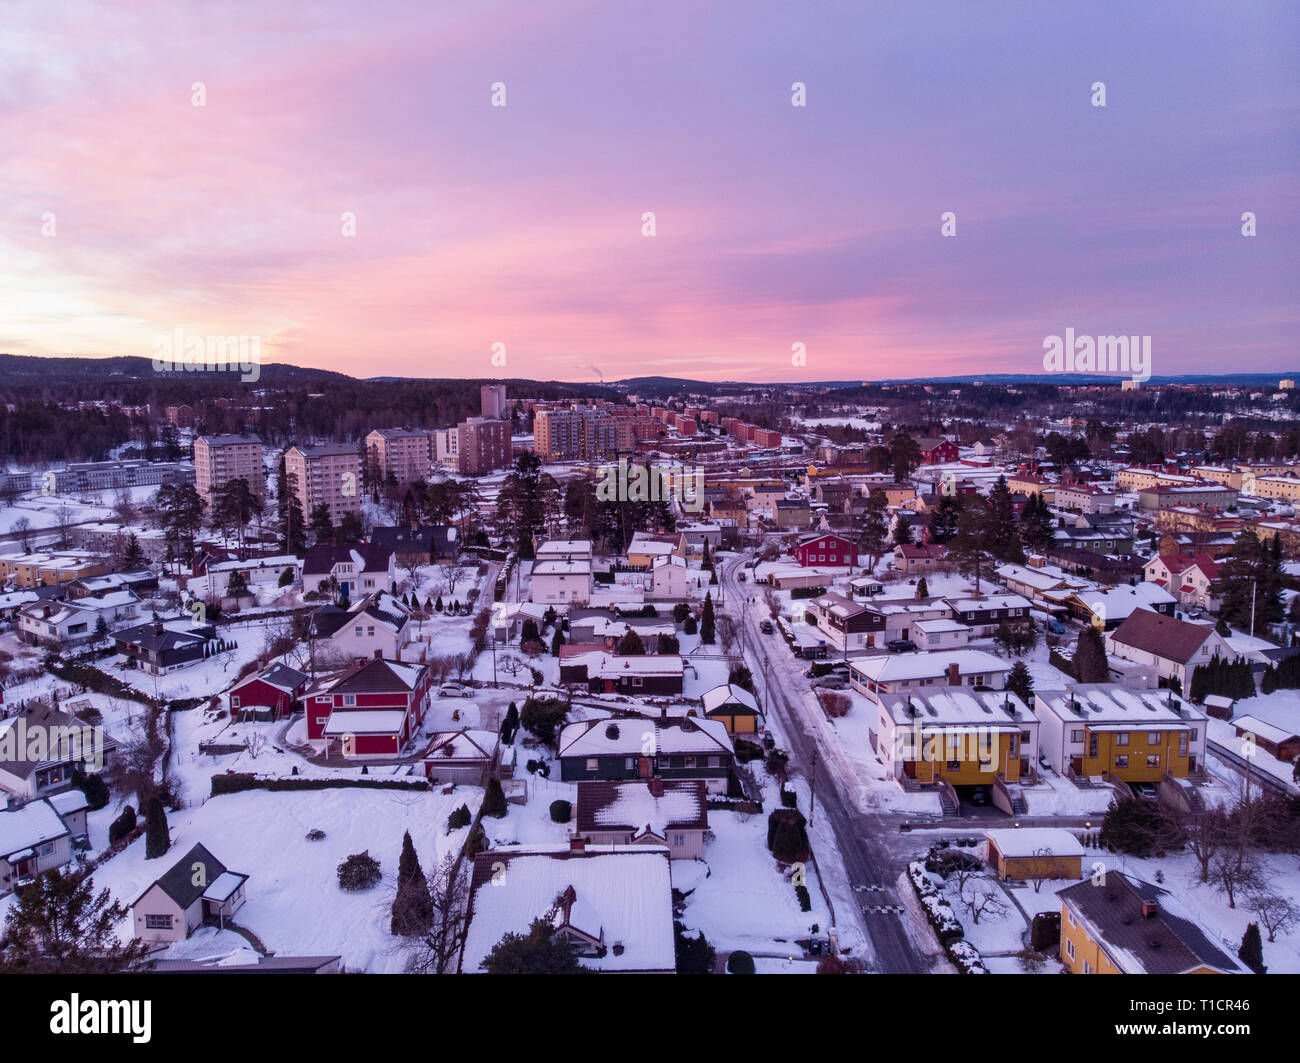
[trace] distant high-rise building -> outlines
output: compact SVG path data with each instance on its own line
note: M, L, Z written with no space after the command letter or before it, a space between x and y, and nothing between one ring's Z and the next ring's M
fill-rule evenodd
M286 474L295 479L294 488L305 520L310 521L313 508L324 502L329 508L332 523L337 526L346 512L360 513L361 459L357 446L345 443L292 446L285 454Z
M481 407L481 415L485 418L500 419L506 417L507 401L506 385L502 384L482 385L480 389Z
M366 444L373 466L385 481L391 476L400 485L410 484L427 477L430 471L431 445L429 433L423 430L395 429L375 429L366 436Z
M458 471L467 475L478 475L509 466L511 457L510 427L509 422L487 418L470 418L457 426Z
M436 464L451 471L459 471L459 430L455 427L444 429L436 429L432 434L433 457Z
M1295 387L1295 379L1291 378L1282 378L1279 383L1279 390L1293 390Z
M258 436L250 434L198 436L194 441L195 475L196 490L210 508L214 497L224 485L235 479L245 479L252 493L261 498L265 497L265 477L263 465L263 444Z

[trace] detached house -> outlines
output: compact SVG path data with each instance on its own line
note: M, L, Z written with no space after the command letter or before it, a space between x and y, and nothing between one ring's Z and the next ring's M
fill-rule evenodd
M900 545L894 548L893 568L897 571L910 574L934 571L945 561L947 554L947 546L929 543L928 545Z
M418 730L428 708L431 673L426 666L379 659L359 662L340 673L320 678L304 690L299 699L305 711L309 741L319 748L338 747L344 757L396 758Z
M711 793L725 793L734 757L733 743L724 725L719 721L689 717L669 719L596 719L570 724L562 729L557 747L563 782L616 781L653 778L703 780Z
M667 781L653 778L643 782L579 782L575 816L575 835L591 845L646 845L668 847L670 859L703 859L704 835L708 827L707 792L702 780Z
M593 577L591 561L587 560L545 560L533 564L530 587L530 598L534 603L586 605L591 599Z
M73 776L78 769L88 774L102 771L119 745L101 727L89 725L72 715L38 701L28 704L14 715L0 720L0 789L23 800L55 794L70 787Z
M277 718L284 718L291 714L299 696L308 684L308 676L284 664L274 664L259 674L251 676L233 686L229 693L229 706L233 717L260 710L273 712Z
M526 934L534 918L548 919L558 935L572 943L582 966L605 973L674 973L676 968L669 850L660 846L589 846L576 837L566 846L506 846L479 853L473 861L465 938L458 967L459 973L482 973L482 962L506 933Z
M825 635L828 642L840 651L855 650L882 644L887 623L885 614L870 606L832 592L811 600L805 605L805 616Z
M65 866L72 860L72 832L49 800L40 799L0 811L0 897L13 892L21 881L50 870Z
M1195 920L1163 888L1109 869L1101 885L1087 879L1057 892L1061 905L1061 960L1072 974L1240 974L1251 972L1207 937Z
M457 731L435 732L423 756L425 774L431 783L462 783L478 786L484 785L497 767L500 755L500 737L497 732L464 728Z
M584 684L590 692L620 693L654 695L679 695L683 692L684 668L683 658L679 654L651 655L620 655L579 645L571 646L561 646L559 673L560 683Z
M201 924L223 926L243 904L246 898L244 887L249 875L229 870L201 844L196 844L191 850L141 894L131 905L135 938L151 942L173 942L187 939Z
M762 715L754 695L744 688L727 682L707 691L700 697L705 718L723 723L730 735L757 733Z
M959 461L959 449L957 445L948 440L934 437L920 437L915 440L920 450L923 463L927 465L933 465Z
M1207 554L1160 554L1148 561L1144 569L1144 579L1166 590L1185 606L1216 612L1221 604L1219 596L1212 590L1219 577L1219 564Z
M850 662L850 685L876 702L885 694L923 692L930 687L981 687L1001 691L1011 666L996 656L979 650L962 649L939 652L873 656Z
M342 595L352 598L378 591L390 591L393 585L395 572L395 554L392 548L373 544L334 545L329 544L317 544L308 550L303 566L302 575L304 593L319 593L321 584L332 577L338 584Z
M819 535L806 537L799 542L794 551L794 555L800 566L857 566L858 551L856 544L846 537L832 533L824 533Z
M1114 630L1136 610L1145 609L1167 616L1173 616L1176 603L1173 597L1162 587L1153 582L1072 593L1065 600L1065 605L1072 616L1103 631Z
M1137 609L1106 637L1107 654L1138 664L1154 666L1162 680L1177 680L1183 690L1187 690L1196 666L1208 665L1216 655L1226 660L1233 660L1238 655L1213 628L1180 620L1144 609Z
M128 667L135 667L152 675L163 675L198 663L205 658L208 646L216 640L216 629L211 625L191 627L187 630L168 629L160 619L155 621L120 630L113 635L117 654Z
M320 607L309 618L309 637L321 643L317 649L327 655L332 653L345 660L368 659L376 656L399 661L408 639L411 611L388 592L377 592L346 609L331 603Z
M1019 594L992 594L974 598L945 598L952 619L971 628L971 638L989 638L1004 624L1010 627L1020 627L1030 622L1031 602Z

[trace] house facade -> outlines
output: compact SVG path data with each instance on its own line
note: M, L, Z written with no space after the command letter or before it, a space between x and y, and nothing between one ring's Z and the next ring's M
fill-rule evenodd
M710 793L725 793L734 758L734 747L725 726L719 721L687 717L671 719L597 719L571 724L562 729L557 747L563 782L647 780L651 778L702 780Z
M306 715L309 742L320 748L336 748L345 758L396 758L420 727L428 708L431 673L427 666L377 659L356 663L341 673L321 678L306 688L299 698Z
M625 782L580 782L574 811L575 835L591 845L628 846L650 845L668 848L670 859L704 859L704 834L708 828L707 792L703 780L667 780L654 778L645 781Z
M858 552L856 544L846 537L831 532L803 539L795 548L794 555L799 564L806 567L815 565L830 566L856 566L858 562Z
M143 941L166 943L184 940L205 923L222 926L246 901L245 886L248 875L231 871L202 845L195 845L191 850L142 893L131 905L135 938Z

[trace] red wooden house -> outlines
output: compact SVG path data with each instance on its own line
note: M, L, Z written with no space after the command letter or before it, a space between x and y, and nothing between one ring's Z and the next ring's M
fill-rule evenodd
M921 452L923 463L929 465L956 462L959 457L958 447L950 441L937 438L927 438L923 437L916 440Z
M323 747L336 746L345 757L397 757L419 729L428 707L431 674L427 666L383 660L377 657L356 664L340 673L321 678L303 692L300 698L306 713L309 740Z
M234 717L250 710L273 710L277 717L286 717L291 714L308 682L309 676L283 664L276 664L257 675L252 676L235 685L229 693L230 711Z
M799 564L806 567L819 565L852 566L857 564L857 545L845 537L831 532L803 538L793 552Z

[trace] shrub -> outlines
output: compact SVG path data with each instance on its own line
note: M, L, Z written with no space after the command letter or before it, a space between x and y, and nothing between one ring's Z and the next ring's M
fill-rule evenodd
M524 729L548 745L554 745L557 734L567 715L567 707L564 702L557 699L531 697L526 700L519 718Z
M733 742L735 759L741 763L747 763L763 757L763 750L759 745L742 738L735 738Z
M842 718L848 714L853 703L847 694L834 691L821 691L818 695L818 699L827 717L833 719Z
M701 930L696 936L689 936L681 922L674 921L675 938L676 970L678 974L713 974L716 957L715 950Z
M482 807L482 815L497 818L504 818L508 811L508 805L500 781L492 777L488 782Z
M690 615L690 607L685 603L678 603L673 608L673 618L676 623L683 623Z
M166 817L161 800L157 797L152 797L146 806L146 842L145 859L153 859L165 855L171 845Z
M1060 911L1037 913L1033 918L1030 929L1030 945L1032 949L1039 951L1045 951L1058 948L1060 939Z
M472 816L466 804L463 804L449 815L447 829L449 833L464 827L469 826L472 821Z
M756 974L756 968L754 960L751 954L743 950L737 950L729 955L726 967L729 974Z
M326 836L326 832L318 828L310 829L305 836L306 840L313 841L323 840Z
M1161 802L1131 798L1118 801L1109 808L1104 818L1099 837L1100 846L1112 852L1119 852L1138 857L1163 856L1168 849L1182 847L1177 828Z
M797 808L797 794L795 791L783 788L781 792L781 801L784 808Z
M368 850L347 857L338 867L338 883L341 889L350 892L360 892L375 886L381 879L380 863L368 854Z
M572 807L570 801L559 799L552 802L549 807L549 812L551 820L556 823L569 823L572 812Z
M769 815L767 845L777 860L787 863L799 862L808 859L810 848L806 830L806 818L796 809L783 809L773 810Z
M686 635L695 635L698 631L698 622L693 615L687 617L684 623L683 630Z
M480 822L472 829L467 837L464 848L464 855L471 859L487 848L488 842L484 828Z
M136 812L132 806L127 805L119 817L112 821L109 828L109 843L113 844L125 837L133 831L137 824Z
M811 898L807 886L803 884L798 884L795 888L796 895L800 904L801 911L806 912L811 911Z
M102 776L98 773L86 774L76 770L73 777L73 785L82 791L87 800L89 811L95 811L103 808L109 803L110 797L109 790Z

